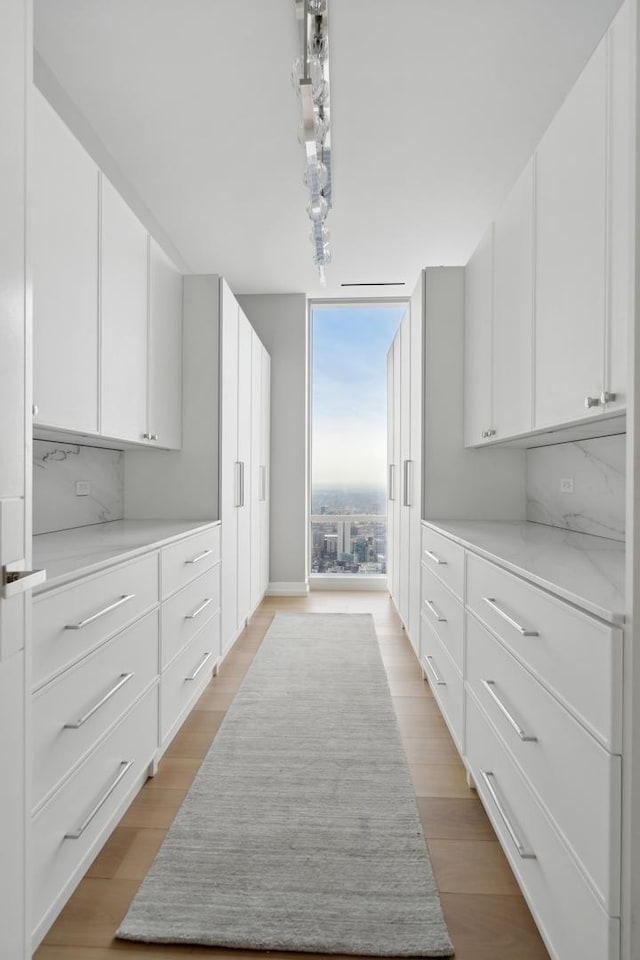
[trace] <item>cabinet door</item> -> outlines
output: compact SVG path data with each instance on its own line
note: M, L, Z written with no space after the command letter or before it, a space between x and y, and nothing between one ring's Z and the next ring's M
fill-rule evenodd
M38 409L35 422L74 431L97 433L98 426L98 169L42 95L34 88L33 237L34 330L34 401Z
M531 348L533 313L533 162L530 161L511 192L494 225L493 256L493 369L492 373L493 405L493 426L499 439L531 431L532 388L531 383Z
M536 306L535 329L535 428L552 426L599 414L600 406L585 407L585 397L599 399L603 386L603 349L605 329L606 217L606 44L602 41L540 143L536 159Z
M239 482L238 427L238 305L226 282L221 280L221 403L220 426L221 430L220 471L221 564L221 635L222 653L226 652L237 633L238 524Z
M261 527L261 550L262 554L261 567L262 594L268 589L270 573L270 451L271 361L269 353L263 347L262 352L262 392L261 411L262 415L261 438L262 451L261 456L261 462L263 473L261 480Z
M256 546L252 533L252 480L251 467L252 447L251 443L252 427L251 409L252 393L252 329L243 311L240 308L238 327L238 459L242 465L241 470L241 500L238 515L238 623L240 627L251 611L251 555Z
M147 429L147 287L148 245L146 231L104 175L101 179L102 239L101 264L101 370L102 376L101 435L118 439L142 442Z
M394 561L391 580L391 593L398 610L400 605L400 514L402 498L402 473L400 435L400 428L401 404L400 400L401 380L401 337L400 330L398 330L393 345L393 461L396 466L395 477L395 501L393 507L393 522L392 526L393 542L393 555Z
M626 407L629 324L633 322L634 275L633 262L634 243L633 162L635 119L633 112L635 99L634 94L635 73L633 7L630 2L625 2L613 22L608 35L609 79L609 217L609 283L608 326L605 359L605 391L617 397L605 405L607 411Z
M387 353L387 534L386 567L389 592L394 596L393 585L393 575L395 567L394 541L397 475L397 466L394 460L394 357L395 339Z
M263 347L256 333L251 331L252 374L251 381L251 455L250 460L251 482L251 515L250 590L250 610L254 610L261 599L262 589L261 563L262 557L262 527L261 518L262 502L261 498L262 472L262 444L261 440L262 428L261 406L262 400L262 357Z
M400 534L399 549L399 610L401 618L407 630L409 629L410 598L410 544L411 514L409 505L411 457L411 436L410 432L411 418L411 332L409 315L405 314L400 327L400 456L401 476L400 481L401 497L399 519Z
M149 283L150 304L149 311L148 391L148 409L147 432L158 439L153 442L164 448L179 449L181 445L182 419L182 276L154 240L150 238L149 257L150 278Z
M493 226L484 236L465 268L465 282L464 399L465 446L473 446L485 442L484 433L493 428L492 418L492 347L493 297Z

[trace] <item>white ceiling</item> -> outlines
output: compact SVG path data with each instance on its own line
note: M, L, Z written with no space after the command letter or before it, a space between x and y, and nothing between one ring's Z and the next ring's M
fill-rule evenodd
M35 0L35 45L45 67L36 75L40 86L57 88L58 107L81 134L74 106L93 129L83 138L94 155L108 151L107 171L160 240L170 241L187 271L223 273L237 293L304 291L313 296L343 296L342 282L405 281L408 286L379 293L410 293L421 266L465 263L619 6L621 0L329 0L334 208L329 217L333 255L326 289L320 288L312 262L302 174L302 152L297 140L298 104L289 78L297 41L294 0Z

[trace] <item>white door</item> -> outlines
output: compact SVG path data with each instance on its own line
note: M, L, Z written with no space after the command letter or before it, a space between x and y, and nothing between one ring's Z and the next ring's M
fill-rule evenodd
M99 174L97 167L39 91L34 88L33 95L33 251L34 401L38 409L35 422L74 431L96 433L98 429L98 302Z
M600 406L585 407L586 397L598 402L603 389L603 349L605 329L606 212L607 70L606 45L604 41L598 47L543 138L536 154L536 275L535 340L535 428L552 426L600 414Z
M0 567L18 561L30 562L30 487L29 482L31 384L24 371L32 365L29 349L31 314L25 284L25 120L29 90L25 84L27 55L32 54L27 2L8 0L3 4L0 37L0 119L2 123L2 143L0 154L0 350ZM2 782L0 788L0 940L2 957L24 960L30 955L28 936L25 820L27 814L25 722L27 681L25 674L25 641L28 628L27 593L10 598L0 597L0 765Z
M240 505L237 511L238 523L238 569L237 620L240 628L251 612L251 556L256 547L252 534L252 482L251 467L252 445L252 422L251 417L253 384L252 379L252 329L247 318L240 308L238 328L238 460L240 464Z
M181 446L182 424L182 276L152 237L149 241L149 297L148 400L147 430L158 446L178 450Z
M396 519L396 489L397 469L394 459L394 357L395 339L387 354L387 548L386 565L387 579L389 592L393 595L393 578L395 566L394 543L394 535Z
M493 270L493 426L499 439L531 431L532 421L532 390L531 377L533 309L533 229L534 207L534 166L531 160L513 188L494 225Z
M490 227L465 268L464 382L464 424L465 446L474 446L486 442L488 431L494 429L492 422L492 341L493 309L493 227Z
M261 411L262 415L261 436L261 461L262 471L260 492L261 498L261 576L262 586L261 591L264 595L268 588L270 573L270 410L271 362L269 353L263 347L262 354L262 396Z
M221 379L220 398L221 404L220 423L221 427L220 472L221 563L221 633L222 653L226 651L235 638L237 631L238 522L237 515L240 499L238 446L238 304L224 279L221 283Z
M250 591L251 595L250 604L251 612L255 609L260 601L263 590L261 569L262 555L262 523L261 518L262 502L261 498L262 462L261 456L262 452L262 359L263 347L256 333L251 330L252 373L251 392L251 458L250 462L251 480L251 540L252 546L250 558Z
M413 297L407 314L411 333L410 361L411 366L410 401L410 456L408 501L409 505L409 610L408 625L409 637L417 654L419 650L421 591L421 530L422 508L422 411L423 407L422 394L424 285L424 273L420 274L419 294Z
M400 606L400 515L402 499L402 472L400 435L401 409L400 393L401 389L401 336L399 328L394 339L393 348L393 385L394 389L393 412L393 461L396 466L395 473L395 495L393 533L394 538L393 547L392 594L397 610Z
M410 565L410 534L411 520L410 507L411 485L411 437L410 433L411 389L411 336L410 317L407 313L401 322L400 331L400 464L401 471L400 484L401 496L399 516L400 537L399 542L399 612L405 627L409 629Z

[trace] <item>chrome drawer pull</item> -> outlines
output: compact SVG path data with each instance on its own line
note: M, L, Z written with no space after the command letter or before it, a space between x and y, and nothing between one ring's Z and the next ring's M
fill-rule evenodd
M103 795L90 812L82 823L76 829L65 834L63 839L71 839L75 840L80 838L102 807L107 801L131 767L133 766L133 760L120 762L118 773L109 785Z
M481 681L496 704L522 741L527 742L537 742L538 738L534 735L526 734L522 729L506 707L495 691L495 682L492 680L483 680Z
M125 603L134 598L135 594L124 595L119 599L98 612L76 624L66 624L64 629L73 630L80 630Z
M185 561L186 564L196 564L209 555L213 552L211 549L205 549L202 553L191 559Z
M493 610L523 636L530 637L535 637L539 636L538 631L528 630L514 620L504 611L498 606L494 598L486 597L482 597L483 601L489 605Z
M437 671L433 663L433 659L430 655L425 658L425 663L428 668L433 676L436 685L446 686L446 681L442 679L442 678Z
M424 602L427 607L435 619L439 622L447 622L446 618L440 614L434 605L432 601L424 599Z
M204 668L206 664L212 655L212 652L206 652L203 657L200 663L193 673L189 676L185 677L185 681L192 681L196 679L198 675Z
M64 729L78 729L82 726L124 686L134 675L132 672L127 674L121 674L119 679L116 683L89 711L76 721L64 724Z
M439 558L436 554L429 550L425 550L424 553L435 563L439 565L447 565L448 561Z
M509 834L514 844L519 855L523 859L537 859L536 854L532 851L527 849L523 843L519 838L509 818L502 802L499 797L495 787L495 777L492 771L481 771L482 777Z
M206 598L201 604L193 613L189 615L185 615L184 619L188 620L192 620L196 619L203 610L212 602L212 598Z

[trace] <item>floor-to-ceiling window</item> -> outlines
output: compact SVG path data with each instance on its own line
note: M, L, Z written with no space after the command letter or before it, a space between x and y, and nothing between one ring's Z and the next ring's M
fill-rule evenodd
M406 308L405 303L314 303L311 308L311 489L310 570L312 576L386 575L387 553L386 487L387 439L387 352Z

